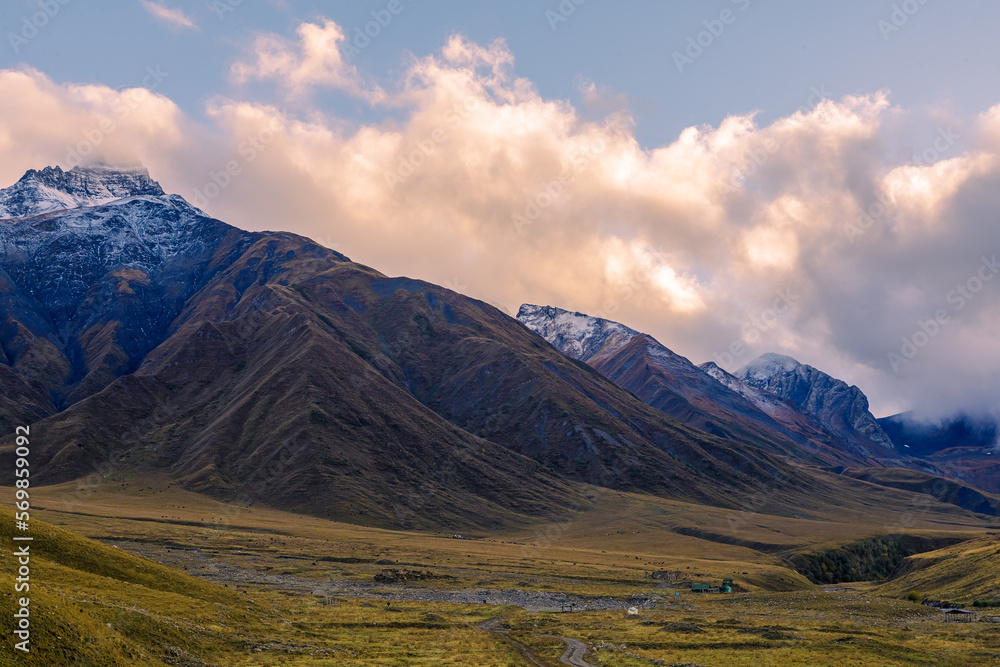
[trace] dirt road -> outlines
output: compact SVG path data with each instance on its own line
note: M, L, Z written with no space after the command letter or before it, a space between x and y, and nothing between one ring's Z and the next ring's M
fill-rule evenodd
M584 659L588 649L582 641L574 639L549 635L537 635L535 636L559 639L567 645L566 649L559 661L572 667L597 667ZM529 648L509 635L508 631L502 626L503 619L493 619L479 625L481 629L498 634L518 651L520 655L532 665L539 667L545 667L543 663L531 652Z
M502 626L503 619L498 618L487 621L479 625L481 629L499 635L505 642L509 644L531 665L535 667L546 667L545 663L539 661L530 650L529 648L509 635L508 631Z
M567 644L567 649L561 657L560 661L565 664L575 667L597 667L585 660L587 649L586 645L582 641L564 637L555 637Z

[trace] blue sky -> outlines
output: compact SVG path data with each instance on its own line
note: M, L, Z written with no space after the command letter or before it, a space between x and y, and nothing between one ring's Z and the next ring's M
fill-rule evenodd
M890 21L899 2L850 0L831 2L720 0L712 2L584 1L564 21L553 21L546 12L559 13L559 1L511 1L401 0L403 11L355 58L360 71L377 80L391 80L408 54L435 53L454 32L482 44L504 38L517 59L517 73L533 81L545 97L580 101L579 84L586 80L624 97L637 122L637 135L646 146L663 144L689 125L720 122L726 115L760 110L762 121L782 116L805 104L812 86L823 86L835 96L891 89L894 102L906 107L945 106L964 116L991 107L1000 84L995 26L1000 25L1000 4L987 0L947 3L936 0L912 1L917 9L898 30L884 31L877 22ZM32 40L18 48L0 48L0 66L27 64L62 82L100 82L112 87L138 86L146 66L158 66L171 74L161 90L191 114L200 114L207 99L229 89L225 70L253 35L263 30L291 36L299 22L324 16L337 22L350 34L372 20L371 12L385 11L389 0L342 2L220 0L236 5L223 12L213 0L169 0L165 5L182 10L198 28L170 28L134 0L100 2L50 0L59 10ZM681 52L726 10L735 17L694 61L679 72L671 54ZM39 12L38 0L8 0L0 10L0 23L7 32L21 33L24 18ZM328 100L344 116L362 119L378 112L345 100Z
M933 415L957 409L1000 410L1000 280L993 281L993 253L1000 253L1000 48L994 34L1000 22L1000 2L924 0L813 2L746 0L679 2L381 0L321 3L298 0L9 0L0 6L0 182L11 183L27 169L100 160L143 163L160 183L225 221L247 229L281 229L305 234L389 275L410 275L450 287L514 313L521 303L549 304L614 319L651 334L697 363L713 359L733 371L765 351L784 352L866 389L878 415L911 408ZM948 321L925 333L943 308Z

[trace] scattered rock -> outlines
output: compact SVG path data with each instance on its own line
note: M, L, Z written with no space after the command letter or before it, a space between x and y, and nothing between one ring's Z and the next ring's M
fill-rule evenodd
M421 581L436 578L435 574L428 571L410 570L385 569L380 573L374 576L374 581L380 583L393 583L415 581Z

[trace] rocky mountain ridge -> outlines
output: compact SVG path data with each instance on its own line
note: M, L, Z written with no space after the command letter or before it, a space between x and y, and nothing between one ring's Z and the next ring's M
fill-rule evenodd
M886 458L901 454L870 411L868 399L861 390L812 367L787 356L769 353L757 358L736 372L735 376L746 384L789 402L801 412L813 418L826 428L842 437L845 442L859 454L876 458Z
M761 447L808 462L831 465L852 464L879 465L873 452L851 451L846 442L786 400L736 378L712 363L698 367L649 336L635 331L615 322L555 308L526 304L519 309L518 319L565 354L585 362L650 405L694 427L714 434Z
M88 166L77 166L65 172L59 167L46 167L40 170L29 169L17 183L0 191L0 219L32 216L55 211L105 204L115 200L138 196L163 197L165 193L157 182L151 179L146 168L123 168L99 164Z

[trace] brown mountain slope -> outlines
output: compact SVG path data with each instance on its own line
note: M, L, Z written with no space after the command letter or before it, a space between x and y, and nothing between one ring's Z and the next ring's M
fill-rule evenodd
M492 525L550 512L580 500L560 479L577 480L737 508L748 494L758 494L777 484L794 492L799 476L787 463L762 451L709 436L670 420L584 365L567 358L513 320L485 304L419 281L389 279L298 236L272 233L261 238L192 297L171 326L169 337L148 354L136 372L35 426L34 444L40 482L62 481L87 474L109 457L119 465L167 467L185 486L222 496L380 525Z
M831 436L817 427L805 432L793 431L705 373L686 359L670 351L648 335L640 334L623 346L600 351L586 362L620 386L631 392L651 406L697 428L721 437L749 444L811 464L859 463L858 461L836 447Z
M953 504L973 512L995 516L1000 515L1000 496L988 493L957 481L913 470L897 468L853 468L839 469L835 470L843 475L888 487L910 491L930 496L938 501Z
M432 515L439 526L490 525L516 519L518 513L537 514L579 498L537 464L495 444L465 433L426 409L404 390L382 377L314 312L296 290L279 284L253 284L234 305L228 298L235 286L227 278L247 279L248 270L266 274L268 263L254 261L271 254L275 242L262 241L230 269L232 273L211 284L168 339L150 354L136 374L121 378L102 391L34 427L35 464L40 482L60 481L86 475L98 461L112 458L127 466L164 465L187 487L238 500L266 502L303 511L381 524L420 525L420 515ZM288 279L298 271L310 273L307 260L288 264ZM139 425L134 438L121 438L122 429ZM305 241L281 239L300 248ZM312 245L319 258L329 255Z

